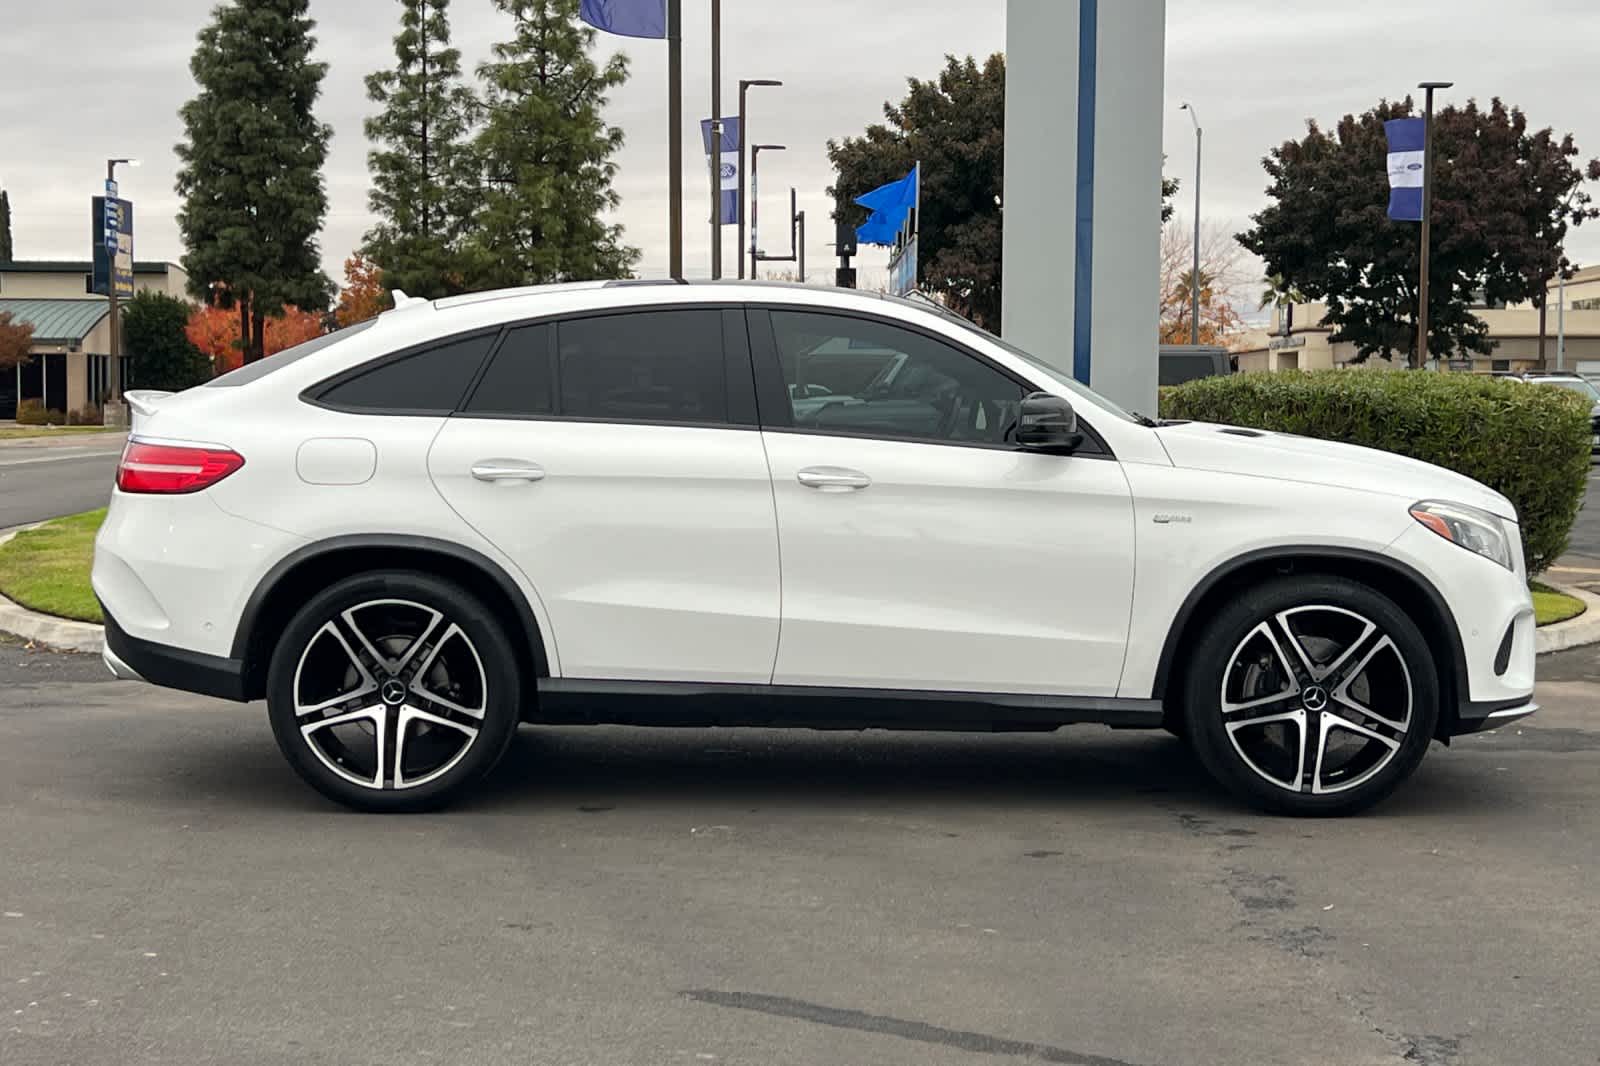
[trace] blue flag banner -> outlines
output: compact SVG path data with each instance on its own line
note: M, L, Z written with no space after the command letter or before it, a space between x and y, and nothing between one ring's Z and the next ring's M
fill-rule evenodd
M1420 118L1403 118L1386 121L1385 126L1388 142L1388 173L1391 192L1388 213L1390 219L1401 221L1422 221L1423 179L1425 157L1424 119Z
M857 229L858 242L874 245L891 246L896 244L900 232L912 208L916 205L919 180L918 168L913 167L912 171L904 178L877 188L855 199L855 203L870 209L872 213L867 222Z
M739 119L735 117L721 119L720 143L718 147L721 202L720 225L736 225L740 219L740 205L738 199L739 169ZM701 121L702 137L707 155L711 155L713 148L712 144L711 119Z
M667 35L666 22L666 0L581 0L579 13L582 20L595 28L614 34L640 38L665 39Z

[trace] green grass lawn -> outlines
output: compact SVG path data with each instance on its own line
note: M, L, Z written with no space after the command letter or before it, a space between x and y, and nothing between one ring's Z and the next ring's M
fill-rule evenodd
M0 593L28 608L63 617L98 623L103 621L99 605L89 586L94 537L106 514L105 508L49 522L38 528L21 532L0 547Z
M0 440L5 440L111 432L115 432L119 430L102 426L76 426L64 427L19 426L15 427L0 427Z
M1534 604L1537 626L1544 626L1567 620L1583 613L1586 608L1582 601L1533 581L1530 585Z
M48 522L37 529L24 531L0 548L0 593L33 610L99 624L103 619L89 583L94 537L106 514L105 508ZM1581 601L1538 583L1530 583L1538 626L1544 626L1576 617L1586 609Z

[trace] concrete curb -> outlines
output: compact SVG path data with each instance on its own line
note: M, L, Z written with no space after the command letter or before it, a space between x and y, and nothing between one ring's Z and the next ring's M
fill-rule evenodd
M0 632L58 649L98 654L104 648L104 626L65 619L30 610L0 595ZM0 545L3 545L23 530L35 528L45 523L35 523L0 531Z
M1600 642L1600 598L1581 588L1559 584L1541 576L1540 582L1548 587L1578 599L1585 604L1586 610L1575 618L1536 630L1536 651L1541 655Z

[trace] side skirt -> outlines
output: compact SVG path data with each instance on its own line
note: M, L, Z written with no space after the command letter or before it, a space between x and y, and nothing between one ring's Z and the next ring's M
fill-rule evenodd
M1048 731L1069 724L1096 723L1125 728L1161 728L1164 717L1160 700L1148 700L1042 695L683 682L657 682L540 678L537 705L529 710L528 721L556 724L617 724L670 727L745 726L849 730L872 729L979 731Z

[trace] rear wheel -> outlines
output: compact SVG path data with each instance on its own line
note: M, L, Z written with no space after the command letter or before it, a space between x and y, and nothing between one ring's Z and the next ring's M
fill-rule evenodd
M1363 584L1331 576L1281 577L1250 590L1223 606L1193 649L1187 669L1185 719L1191 741L1210 774L1243 798L1267 810L1300 815L1334 815L1358 812L1383 799L1417 768L1432 739L1440 706L1435 662L1418 627L1395 603Z
M479 600L455 584L416 572L380 572L343 579L308 602L290 621L271 658L268 680L269 717L280 749L301 777L328 797L353 808L374 811L406 811L441 807L484 776L502 756L516 728L521 693L516 658L498 620Z

